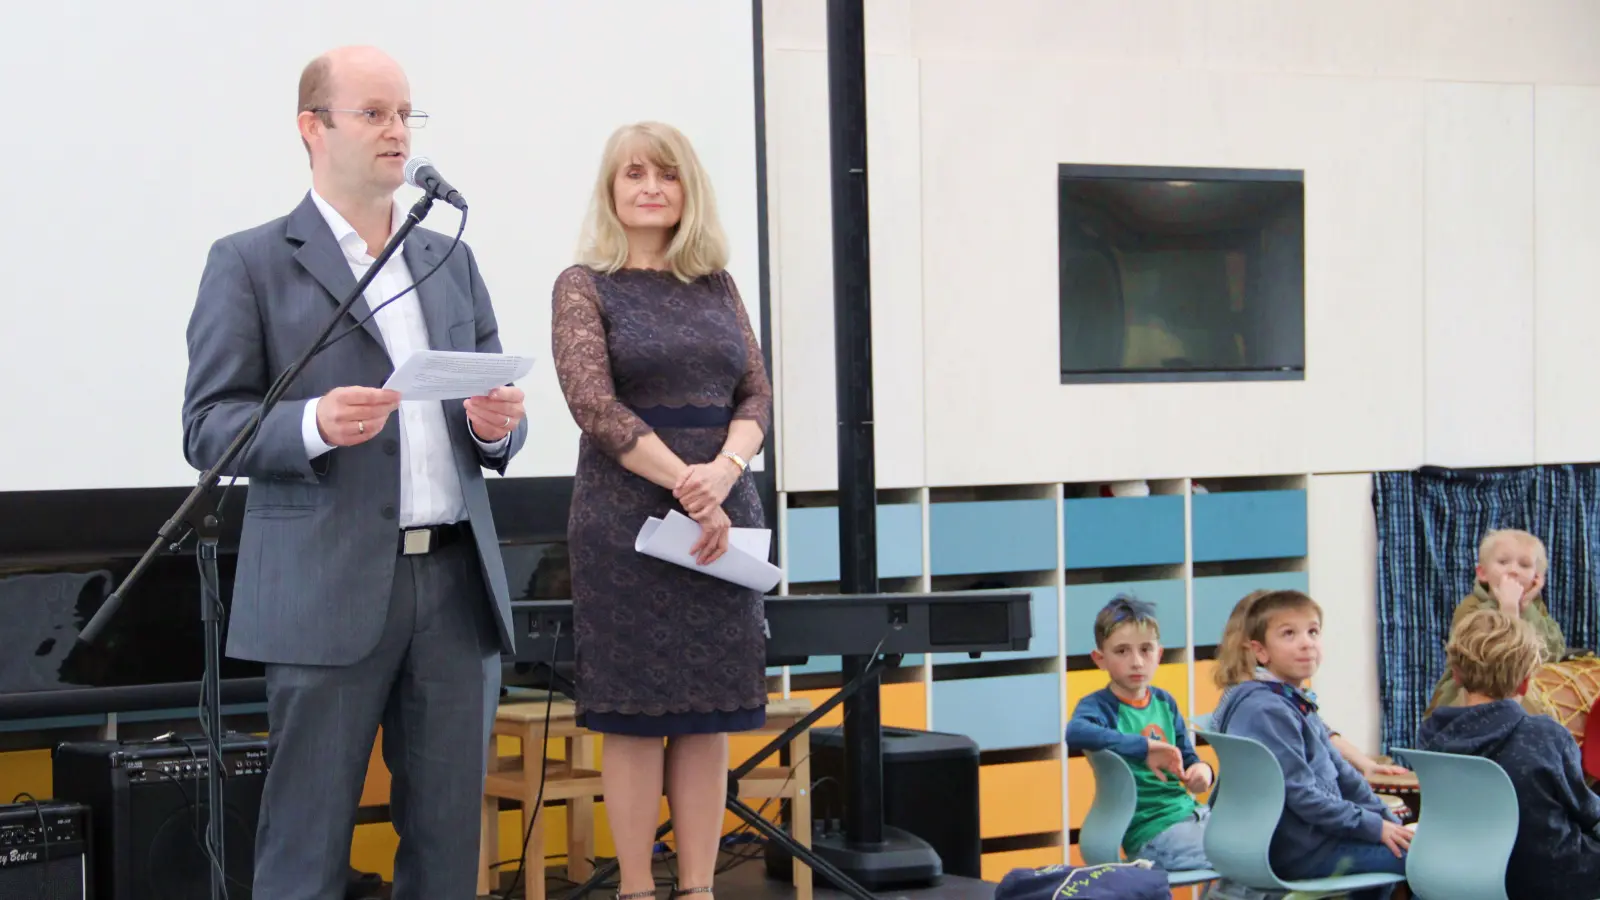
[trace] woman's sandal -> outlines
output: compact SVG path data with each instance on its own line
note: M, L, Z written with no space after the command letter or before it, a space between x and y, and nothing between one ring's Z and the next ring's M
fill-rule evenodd
M691 894L709 894L713 893L713 888L709 886L694 887L688 888L678 888L675 884L670 896L675 900L680 897Z
M615 895L617 900L654 900L656 894L654 889L649 891L641 891L624 894L619 892Z

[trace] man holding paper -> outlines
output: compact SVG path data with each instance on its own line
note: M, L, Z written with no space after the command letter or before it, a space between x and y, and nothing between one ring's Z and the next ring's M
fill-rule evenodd
M418 227L380 271L339 329L361 326L315 358L269 415L234 473L250 477L227 640L227 655L265 663L272 762L261 804L252 895L259 900L344 897L353 824L375 736L382 725L384 758L394 777L390 810L400 839L395 861L394 900L470 898L475 892L481 798L489 727L497 702L502 652L511 650L509 594L482 470L502 472L526 439L522 391L504 386L466 400L415 400L378 386L411 354L429 349L498 354L501 348L490 300L470 249L463 243L445 260L450 238ZM258 407L273 380L307 348L403 222L396 201L413 130L428 119L412 106L407 79L392 59L372 48L344 48L315 59L300 76L298 130L310 158L312 190L288 216L216 241L207 260L188 331L189 367L183 410L185 456L198 469L212 465ZM414 287L370 317L373 308Z

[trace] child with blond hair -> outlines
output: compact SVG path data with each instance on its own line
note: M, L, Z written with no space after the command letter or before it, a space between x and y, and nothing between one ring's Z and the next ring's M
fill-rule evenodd
M1330 723L1323 721L1328 727L1330 741L1342 757L1368 779L1378 775L1408 775L1410 771L1401 766L1381 761L1367 754L1345 737ZM1273 592L1265 589L1259 589L1247 595L1237 603L1225 625L1222 637L1218 644L1218 658L1226 656L1230 651L1224 648L1239 644L1232 652L1236 655L1244 652L1242 645L1246 640L1241 635L1250 608L1258 598ZM1231 685L1226 681L1228 676L1224 668L1218 667L1213 672L1213 681L1219 689L1224 690Z
M1529 715L1517 701L1544 656L1546 641L1526 620L1499 609L1483 609L1464 615L1453 629L1446 653L1449 668L1461 691L1460 704L1436 709L1419 730L1420 749L1484 757L1499 764L1511 780L1518 799L1518 833L1506 871L1505 889L1511 900L1589 900L1600 895L1600 840L1594 832L1600 821L1600 799L1586 785L1576 741L1564 726L1547 716Z
M1253 595L1244 602L1237 634L1221 648L1218 661L1219 680L1226 688L1212 719L1212 730L1254 739L1271 751L1281 767L1285 785L1284 807L1269 847L1269 861L1280 878L1305 879L1341 874L1389 873L1403 875L1411 834L1379 800L1360 773L1335 750L1307 683L1320 666L1322 610L1308 595L1297 591L1280 590ZM1384 900L1391 895L1392 885L1350 894L1358 900Z
M1458 604L1452 621L1451 632L1468 616L1484 609L1497 609L1527 622L1539 639L1546 662L1559 662L1566 653L1565 639L1558 625L1551 616L1541 593L1548 568L1548 558L1544 544L1530 532L1514 529L1489 530L1480 543L1474 590ZM1430 714L1440 707L1457 705L1461 699L1461 687L1447 670L1436 685L1425 713Z

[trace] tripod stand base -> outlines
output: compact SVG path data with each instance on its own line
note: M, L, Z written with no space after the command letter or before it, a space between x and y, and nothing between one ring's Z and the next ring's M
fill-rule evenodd
M901 829L885 825L882 844L863 846L851 844L842 833L820 834L813 837L812 850L870 892L892 888L938 885L942 878L943 869L940 856L926 841ZM792 877L793 858L787 850L774 842L768 842L765 853L766 870L770 877L786 881ZM815 872L814 877L816 885L835 887L823 873Z

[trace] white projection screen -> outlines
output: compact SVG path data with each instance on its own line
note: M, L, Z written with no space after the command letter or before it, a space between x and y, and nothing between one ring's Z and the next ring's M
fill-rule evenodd
M452 5L418 0L245 3L187 0L134 4L103 0L63 0L12 7L0 38L0 108L6 118L6 212L1 214L0 349L1 492L192 485L197 475L182 458L180 407L186 366L185 331L207 250L215 238L289 213L309 188L309 169L295 127L297 79L302 66L324 49L368 43L390 52L408 72L415 107L431 114L429 126L413 134L413 153L427 155L472 204L466 232L494 301L505 349L536 356L535 370L519 384L528 393L529 441L508 472L512 476L571 476L579 436L562 399L550 361L550 289L572 257L604 140L617 125L650 118L675 124L689 136L710 173L732 247L731 268L760 335L754 59L751 0L496 0ZM452 235L460 221L455 210L438 202L424 225Z

